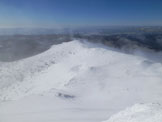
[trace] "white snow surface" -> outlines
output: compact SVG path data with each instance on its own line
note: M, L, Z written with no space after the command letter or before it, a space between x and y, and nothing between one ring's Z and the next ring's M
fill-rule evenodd
M153 104L137 104L132 107L125 109L127 110L122 111L117 114L113 115L109 120L103 122L162 122L162 106L159 104L151 103Z
M74 122L100 122L109 118L113 114L127 107L136 103L148 103L153 102L162 103L162 64L150 60L144 57L126 54L120 52L114 49L105 47L101 45L92 44L85 41L74 40L74 41L64 43L52 46L49 50L38 55L18 61L8 63L0 62L0 122Z

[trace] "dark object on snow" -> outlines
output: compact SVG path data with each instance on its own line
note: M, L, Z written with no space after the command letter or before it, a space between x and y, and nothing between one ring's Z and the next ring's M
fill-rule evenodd
M58 93L58 97L70 99L72 99L76 97L73 95L66 94L62 93Z

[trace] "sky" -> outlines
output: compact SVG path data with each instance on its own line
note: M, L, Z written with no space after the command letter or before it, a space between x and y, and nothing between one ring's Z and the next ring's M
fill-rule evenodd
M162 25L162 0L0 0L0 27L45 27L49 28L71 26L69 27L82 26L114 26L118 25L122 26L133 25Z

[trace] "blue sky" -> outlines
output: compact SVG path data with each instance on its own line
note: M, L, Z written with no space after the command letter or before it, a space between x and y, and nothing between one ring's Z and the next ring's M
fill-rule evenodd
M0 0L0 27L52 27L75 26L102 26L123 25L162 25L162 0Z

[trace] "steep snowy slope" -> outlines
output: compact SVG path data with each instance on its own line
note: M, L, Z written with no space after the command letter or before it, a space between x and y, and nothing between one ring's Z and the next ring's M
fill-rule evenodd
M162 93L162 63L156 63L145 58L121 53L110 48L105 48L104 46L94 45L86 42L74 41L61 44L55 45L50 49L42 54L15 62L7 63L0 63L1 70L0 73L0 100L3 101L0 105L0 116L2 122L23 122L39 122L43 121L50 122L56 121L67 122L67 121L74 122L97 122L102 121L110 117L114 113L130 105L141 102L155 102L162 103L161 95ZM15 100L10 102L9 100Z
M127 108L127 109L123 111L118 113L118 114L112 116L108 121L103 121L106 122L162 122L162 106L159 104L155 104L156 103L152 104L137 104L130 108Z

